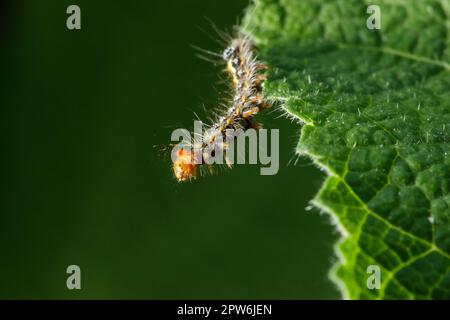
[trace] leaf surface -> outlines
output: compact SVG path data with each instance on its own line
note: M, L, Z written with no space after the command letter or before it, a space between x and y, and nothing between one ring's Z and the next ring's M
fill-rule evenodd
M261 0L249 7L244 24L260 48L260 57L269 64L268 79L265 84L265 93L267 97L281 103L286 112L303 123L297 153L308 156L329 174L313 203L333 216L344 235L335 248L340 259L331 272L331 277L341 288L345 299L450 299L450 66L447 62L450 58L450 1L438 0L382 0L375 3L359 0ZM381 10L381 30L370 30L366 27L367 7L371 4L378 4ZM381 271L381 289L368 289L367 282L370 275L366 268L377 265Z

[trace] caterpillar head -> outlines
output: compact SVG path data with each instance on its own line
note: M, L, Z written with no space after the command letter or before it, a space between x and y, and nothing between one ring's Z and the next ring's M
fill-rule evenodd
M180 183L193 178L196 179L196 165L193 160L193 155L191 151L187 151L183 149L177 151L175 160L173 162L173 170L175 177Z
M228 47L223 51L223 52L222 56L225 61L227 61L236 57L236 48L232 46Z

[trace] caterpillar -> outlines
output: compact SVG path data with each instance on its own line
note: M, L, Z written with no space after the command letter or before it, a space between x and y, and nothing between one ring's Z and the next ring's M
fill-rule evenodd
M203 150L216 144L218 140L222 141L220 146L223 150L227 150L227 143L223 142L228 129L234 129L238 134L252 128L260 128L259 124L253 122L253 118L262 110L270 107L270 103L265 98L263 94L263 84L266 79L266 75L262 71L266 70L267 66L258 60L255 54L255 47L249 36L240 30L235 38L231 38L228 45L221 55L221 59L225 62L227 72L232 82L233 95L228 108L220 115L217 118L208 131L213 133L205 134L201 140L200 150ZM201 151L202 155L200 161L194 161L194 153L185 149L179 149L173 161L173 172L175 177L178 182L182 182L196 178L199 166L209 166ZM227 164L231 169L232 165L227 160Z

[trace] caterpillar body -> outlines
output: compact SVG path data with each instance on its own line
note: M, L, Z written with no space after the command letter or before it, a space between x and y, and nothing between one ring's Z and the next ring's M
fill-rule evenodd
M258 60L254 53L255 49L254 45L249 36L242 31L239 31L234 39L230 40L229 45L223 52L221 56L226 65L226 70L232 81L233 98L227 110L222 113L211 126L209 132L213 132L213 134L205 134L202 138L200 149L202 150L216 144L220 137L221 144L220 145L222 149L226 150L227 146L225 135L228 129L232 129L236 132L243 132L251 128L259 128L260 125L253 122L253 117L262 110L270 107L270 103L264 97L262 88L267 76L261 72L267 69L266 65ZM181 182L197 177L197 168L200 166L208 166L203 155L201 161L194 161L194 152L181 149L177 151L175 159L173 162L173 171L176 179ZM232 165L227 161L228 167Z

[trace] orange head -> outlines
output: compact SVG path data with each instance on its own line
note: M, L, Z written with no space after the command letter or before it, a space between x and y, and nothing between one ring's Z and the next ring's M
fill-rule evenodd
M196 165L193 160L193 155L191 151L187 151L183 149L179 149L176 154L177 156L173 164L173 168L174 174L178 182L183 182L189 179L196 177Z

